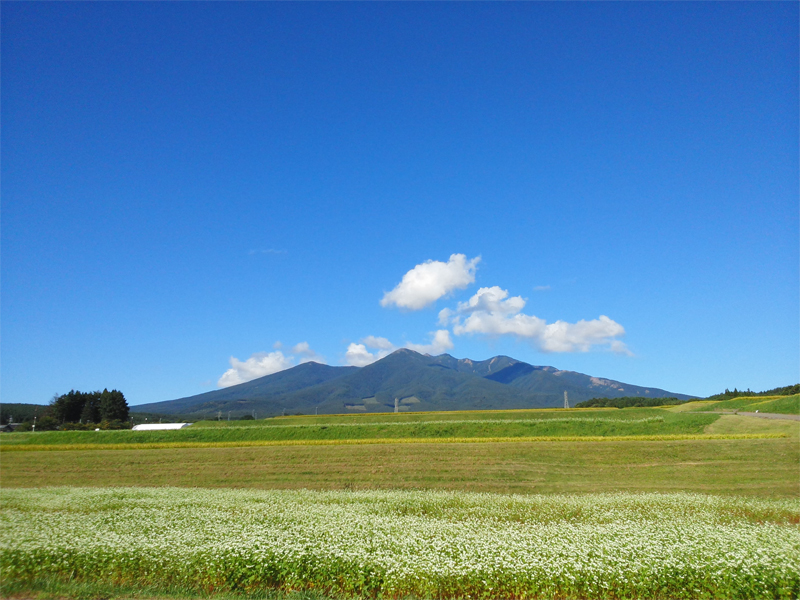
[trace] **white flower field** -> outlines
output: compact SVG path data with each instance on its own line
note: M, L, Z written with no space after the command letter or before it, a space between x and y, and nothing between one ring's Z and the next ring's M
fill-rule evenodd
M5 581L29 581L48 577L71 581L101 581L117 585L176 586L198 592L280 590L313 590L339 598L692 598L797 598L800 594L800 500L770 500L688 494L614 494L571 496L524 496L421 491L259 491L162 488L2 489L0 568Z

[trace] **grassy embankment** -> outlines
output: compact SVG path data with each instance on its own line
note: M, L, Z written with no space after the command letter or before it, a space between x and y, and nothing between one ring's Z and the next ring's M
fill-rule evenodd
M695 412L732 412L736 411L749 412L759 411L764 413L785 414L800 414L800 394L791 396L757 397L740 397L729 400L705 403L689 403L686 409ZM692 404L699 404L693 408Z
M61 431L30 433L16 433L0 437L0 446L3 450L56 448L61 449L124 446L161 447L172 445L178 447L218 445L227 446L267 443L291 443L388 442L451 441L525 439L532 441L544 438L622 438L636 436L652 439L703 435L706 428L720 417L714 414L674 413L659 408L560 411L489 411L477 413L443 413L364 415L277 418L258 421L239 421L201 422L184 429L172 431Z

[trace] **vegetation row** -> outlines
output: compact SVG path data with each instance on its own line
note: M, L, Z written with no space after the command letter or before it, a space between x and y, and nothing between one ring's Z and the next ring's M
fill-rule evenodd
M168 442L232 442L419 438L424 439L449 438L482 438L584 436L621 436L687 434L701 434L705 428L720 417L714 414L673 413L656 409L641 409L622 412L608 411L566 413L530 413L527 418L430 420L407 422L363 422L353 419L337 423L282 426L266 421L262 427L244 426L231 426L211 428L187 428L171 431L58 431L35 433L18 433L2 438L2 447L26 444L48 445L53 444L138 444Z
M19 585L45 578L128 586L177 586L203 593L231 591L311 590L341 597L380 598L727 598L797 598L800 593L800 503L796 500L758 500L685 494L625 494L566 496L519 496L432 492L344 492L209 490L164 488L58 489L1 490L0 564L5 582Z

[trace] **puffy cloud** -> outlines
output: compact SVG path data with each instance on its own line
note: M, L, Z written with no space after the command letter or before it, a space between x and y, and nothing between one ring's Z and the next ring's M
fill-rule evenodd
M440 298L458 289L463 289L475 281L475 271L481 257L468 260L464 254L452 254L447 262L429 260L416 266L405 274L400 282L392 291L385 293L380 303L385 307L393 305L411 310L419 310L431 304Z
M386 338L372 336L368 336L362 340L363 344L370 348L374 349L383 350L387 350L391 351L394 349L394 345Z
M525 305L525 300L519 296L508 298L508 291L502 289L498 286L494 286L489 288L480 288L468 301L459 303L457 307L457 313L489 312L503 314L511 314L520 312Z
M345 354L345 361L352 366L363 367L383 358L398 348L387 339L381 337L369 336L364 338L358 343L350 343ZM448 330L439 330L430 334L432 338L430 344L416 344L408 342L404 347L421 353L436 355L445 352L454 347Z
M529 340L545 352L585 352L596 346L606 346L615 353L630 354L624 343L617 338L625 334L623 326L604 315L589 321L583 320L573 323L558 321L548 324L544 319L521 312L527 303L521 296L508 297L508 291L495 286L490 288L480 288L476 294L466 302L459 303L455 312L440 312L440 319L453 325L453 333L457 335L478 334L493 336L510 335Z
M296 359L295 355L286 355L279 349L269 353L263 352L255 353L244 362L232 356L229 361L231 366L220 378L217 383L218 387L225 388L278 372L306 362L314 361L325 364L325 359L312 350L307 342L301 342L292 348L293 354L299 355ZM281 348L280 342L275 343L275 348Z
M292 348L292 353L299 355L299 364L310 362L317 362L322 364L326 364L326 359L312 350L307 342L300 342Z
M345 360L348 365L362 367L370 364L386 356L396 349L396 348L388 339L374 336L368 336L359 341L362 343L350 343L345 354ZM374 350L374 352L370 352L367 348Z
M441 354L453 348L453 343L448 330L444 329L442 330L438 330L432 334L432 339L431 343L426 345L407 343L405 347L412 350L425 354L436 355Z
M232 386L281 371L294 366L291 357L287 357L280 350L269 353L256 353L243 362L234 357L230 357L231 368L226 371L218 381L218 386L223 388Z
M363 367L371 364L377 360L388 354L388 351L380 351L373 353L369 352L364 344L350 343L345 354L345 360L349 366Z
M628 351L623 342L613 339L624 334L624 327L602 314L598 319L588 321L581 320L573 324L561 321L546 325L541 342L542 349L549 352L573 352L577 351L584 352L590 350L592 346L608 344L610 348L616 352Z

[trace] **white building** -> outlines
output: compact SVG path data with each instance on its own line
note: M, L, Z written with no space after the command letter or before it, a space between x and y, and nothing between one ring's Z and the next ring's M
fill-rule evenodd
M138 431L168 430L175 430L184 428L189 426L193 423L157 423L153 424L145 424L135 425L131 430Z

